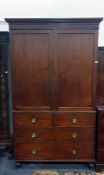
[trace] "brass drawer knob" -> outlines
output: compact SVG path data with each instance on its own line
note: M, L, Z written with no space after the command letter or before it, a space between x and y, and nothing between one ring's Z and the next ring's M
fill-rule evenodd
M34 123L36 122L36 118L32 118L31 122Z
M75 124L77 123L77 119L76 118L72 118L72 123Z
M36 133L32 133L32 138L35 138L36 137Z
M36 154L36 150L34 148L32 151L32 155L35 155Z
M72 149L72 155L76 155L76 153L77 153L75 149Z
M77 134L76 133L72 133L72 137L74 140L77 136Z

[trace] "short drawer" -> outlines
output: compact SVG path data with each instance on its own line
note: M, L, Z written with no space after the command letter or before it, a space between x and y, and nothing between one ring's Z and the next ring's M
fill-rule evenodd
M53 134L54 130L53 128L35 128L33 129L15 129L14 133L14 137L17 142L17 140L20 141L30 141L45 140L52 140L56 139L54 137L54 132Z
M69 127L77 126L81 126L79 127L84 126L95 127L96 117L95 113L70 113L66 114L57 114L55 117L55 125L58 126L71 126Z
M14 127L30 128L34 128L36 126L41 127L52 126L53 122L52 124L52 118L51 114L47 114L46 112L46 114L42 113L42 114L26 113L14 113L13 117L14 123Z
M56 147L56 151L57 159L60 160L60 159L62 160L66 159L64 160L84 160L82 161L94 159L95 155L94 153L95 147L94 149L94 144L90 143L91 142L83 143L80 142L79 144L74 143L64 144L66 143L57 144Z
M42 142L32 143L24 142L26 143L21 143L17 142L15 146L15 159L18 160L76 160L82 160L84 161L94 159L94 145L89 143L82 144L81 142L79 145L78 145L70 143L60 143L60 144L56 142Z
M56 157L53 156L55 155L54 148L54 143L45 143L47 142L43 143L45 142L31 143L26 142L24 143L16 143L15 146L15 159L18 160L52 160Z
M71 128L65 127L58 127L54 128L42 128L26 129L15 129L14 134L14 138L19 141L30 141L45 140L43 141L48 140L46 141L51 140L61 141L63 140L67 142L68 141L72 141L85 142L89 141L94 142L95 138L95 128L91 127L84 127L86 128L80 127L69 127Z
M94 131L95 129L91 127L84 127L86 128L80 127L57 127L55 131L53 132L55 132L54 136L56 139L56 140L60 142L61 141L68 142L68 141L72 142L76 142L76 144L80 142L93 142L93 144L95 139L95 135Z

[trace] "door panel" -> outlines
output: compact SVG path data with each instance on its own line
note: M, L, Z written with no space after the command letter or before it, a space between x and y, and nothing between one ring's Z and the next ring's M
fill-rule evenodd
M50 105L50 81L49 83L50 75L50 64L51 60L50 58L50 54L51 46L50 48L51 42L51 35L50 31L44 31L44 32L40 30L41 31L19 33L15 33L13 39L13 57L12 62L13 68L13 90L14 96L13 94L14 100L13 98L14 104L14 108L22 109L37 108L41 110L42 109L49 109Z
M88 107L92 106L92 101L93 81L93 39L94 39L92 34L69 33L59 32L61 33L57 33L57 47L58 67L59 72L58 77L58 106L61 107Z

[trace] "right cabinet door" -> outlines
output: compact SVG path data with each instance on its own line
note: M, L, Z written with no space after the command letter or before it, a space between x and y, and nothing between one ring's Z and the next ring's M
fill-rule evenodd
M93 102L92 103L93 95L93 78L94 72L93 74L94 67L93 69L94 55L94 35L90 33L86 34L86 33L65 31L61 30L63 31L58 31L56 32L56 36L57 48L56 46L57 51L57 55L58 75L58 99L57 103L58 109L66 108L71 107L91 107Z

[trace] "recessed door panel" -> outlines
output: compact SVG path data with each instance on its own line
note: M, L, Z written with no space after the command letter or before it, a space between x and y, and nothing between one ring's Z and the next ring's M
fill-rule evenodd
M57 34L57 46L58 72L58 106L61 107L88 107L92 106L93 85L93 39L94 39L92 34L68 33L61 33L61 32Z
M38 109L49 109L50 105L50 79L50 50L51 50L50 46L51 40L50 42L51 35L49 31L43 31L39 31L29 32L15 33L13 39L13 47L12 68L13 72L12 74L14 78L13 79L13 91L14 95L13 96L13 100L14 108L23 109L35 108Z

